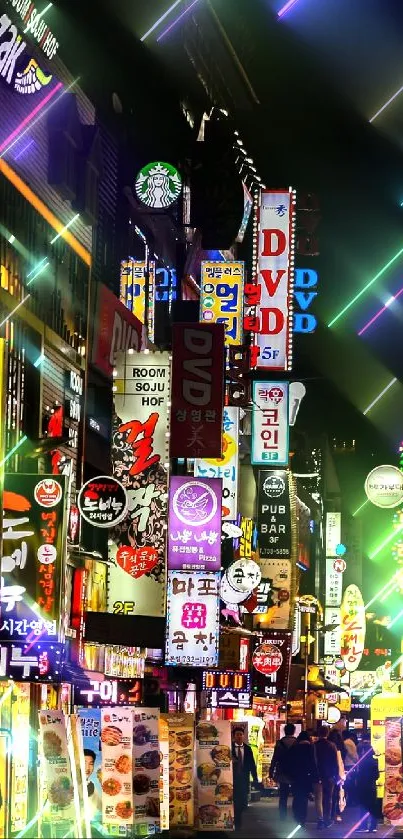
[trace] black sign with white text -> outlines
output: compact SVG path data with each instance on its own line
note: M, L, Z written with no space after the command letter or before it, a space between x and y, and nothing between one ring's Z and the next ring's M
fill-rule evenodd
M252 676L253 694L270 698L283 698L287 694L290 671L291 657L291 631L284 631L268 630L258 634L256 638L256 644L252 656Z
M141 704L143 683L141 679L126 680L106 679L101 681L96 680L74 683L73 690L73 704L83 707L98 707L106 705L137 705Z
M59 643L38 643L38 636L34 636L30 643L17 642L0 644L0 681L12 679L18 682L28 681L33 682L49 682L56 683L61 681L62 667L62 659L64 651L64 645Z
M289 474L287 470L258 470L258 510L257 514L259 551L261 558L281 558L286 559L291 558L292 542L290 496L289 481Z
M96 527L107 528L115 526L125 517L127 509L127 493L121 483L114 478L107 476L100 476L86 482L82 487L79 493L77 501L78 507L82 517L86 521Z

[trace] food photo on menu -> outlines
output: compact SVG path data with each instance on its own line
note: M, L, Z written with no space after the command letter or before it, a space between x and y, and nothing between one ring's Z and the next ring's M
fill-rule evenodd
M141 708L134 711L133 747L134 751L134 773L133 778L135 835L147 835L159 832L160 820L160 769L161 759L159 745L159 712L154 709Z
M395 827L399 827L403 826L403 790L402 767L402 723L400 719L390 718L386 718L385 723L385 738L386 742L385 757L385 784L383 804L383 814Z
M169 730L169 827L193 826L194 814L193 769L194 742L193 721L193 715L177 714L179 715L167 715Z

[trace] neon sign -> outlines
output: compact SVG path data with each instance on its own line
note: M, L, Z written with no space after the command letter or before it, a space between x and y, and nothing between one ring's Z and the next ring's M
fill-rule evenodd
M39 11L30 0L7 0L16 11L26 26L25 32L31 34L45 54L48 59L52 59L58 50L59 44L43 17L45 10Z
M295 269L294 290L294 300L300 310L295 312L293 320L293 328L295 333L313 333L317 326L317 317L309 310L318 293L318 272L310 267ZM296 254L309 258L319 256L319 244L316 230L321 218L318 198L315 194L307 193L302 196L297 213L297 223Z

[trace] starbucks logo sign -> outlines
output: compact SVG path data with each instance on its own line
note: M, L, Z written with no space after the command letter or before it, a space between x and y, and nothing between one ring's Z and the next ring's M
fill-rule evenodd
M160 162L154 162L148 164L140 170L136 178L135 187L137 198L143 203L152 208L163 209L168 207L175 202L181 192L182 184L181 178L177 169L168 163Z

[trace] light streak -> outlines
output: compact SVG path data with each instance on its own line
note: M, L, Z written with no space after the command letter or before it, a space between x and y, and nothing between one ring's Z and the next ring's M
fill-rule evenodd
M28 150L28 149L35 141L32 139L19 153L14 156L14 160L18 160L24 153L24 152Z
M31 827L37 823L43 813L48 804L47 800L38 811L34 817L30 820L23 830L16 835L16 839L20 839L25 836L28 831Z
M157 42L160 42L180 21L180 20L184 18L199 1L200 0L193 0L193 2L173 21L161 34L157 39Z
M0 699L0 707L5 701L8 697L9 697L13 690L13 685L11 685L5 692Z
M352 516L354 517L369 503L369 499L367 499L353 512Z
M395 376L388 384L378 395L367 407L363 412L364 416L368 414L369 412L386 393L397 381L398 380Z
M8 239L8 242L11 244L13 244L16 238L14 234L11 234Z
M403 608L394 618L391 622L387 627L389 629L391 629L394 624L402 617L403 617Z
M53 4L50 2L36 17L36 22L43 17L46 12L51 8ZM29 25L28 23L24 31L24 35L29 29Z
M380 599L380 603L384 603L395 590L398 586L398 581L394 580L388 590L383 595Z
M2 460L0 463L0 467L2 467L13 455L21 446L27 439L27 435L23 435Z
M50 242L50 244L55 244L56 240L63 236L64 232L68 230L73 223L78 219L80 214L78 212L59 232Z
M403 248L396 253L394 257L385 264L382 268L347 305L329 322L328 327L332 327L347 310L368 290L387 270L403 253Z
M389 298L381 309L359 330L357 334L360 336L364 334L367 329L383 314L383 312L387 310L394 301L398 299L398 298L403 292L403 286L397 293Z
M349 839L352 835L359 827L369 815L369 811L367 811L357 823L353 825L353 826L349 831L343 838L344 839Z
M17 127L3 142L0 146L0 150L1 156L7 153L26 132L29 129L25 127L29 124L32 127L42 116L48 109L43 112L42 110L63 86L61 82L58 82L55 86L33 109L22 121ZM37 114L41 114L34 121L31 125L31 121ZM56 101L61 97L59 96Z
M278 13L278 17L280 18L294 7L298 1L299 0L288 0L288 2L280 9Z
M375 550L372 554L369 554L369 558L372 559L376 556L394 539L397 534L403 530L403 525L401 525L401 526L392 532Z
M403 91L403 86L401 86L389 99L369 120L370 123L374 122L375 119L394 101Z
M21 300L9 313L0 323L0 330L4 325L19 309L31 296L30 292L21 299ZM27 284L28 287L50 264L47 260L41 266L40 262L33 271L36 271ZM30 272L31 274L34 272Z
M153 25L140 39L143 43L147 38L169 15L183 0L176 0L157 21Z
M366 603L364 607L366 611L377 599L378 599L383 592L391 586L392 582L396 582L397 579L400 574L400 572L396 572L393 576L378 592L371 600Z
M301 828L301 825L298 824L287 837L287 839L292 839Z
M42 364L45 359L45 357L44 353L41 353L41 354L36 361L35 361L33 366L36 368L37 368Z
M27 279L28 278L46 261L47 261L47 257L44 257L27 275Z

